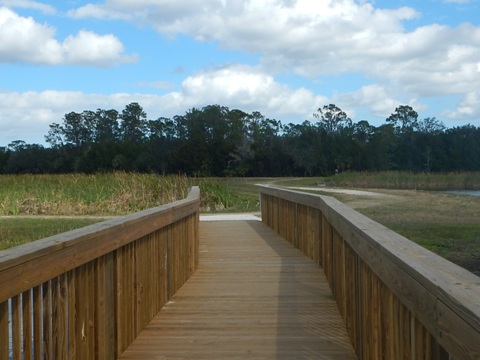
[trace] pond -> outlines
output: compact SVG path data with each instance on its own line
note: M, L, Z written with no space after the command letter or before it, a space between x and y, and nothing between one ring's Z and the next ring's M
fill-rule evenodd
M480 190L448 190L447 193L452 194L458 195L473 196L480 196Z

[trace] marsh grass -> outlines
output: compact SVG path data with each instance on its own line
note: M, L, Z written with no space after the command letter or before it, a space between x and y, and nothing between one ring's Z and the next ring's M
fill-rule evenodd
M140 174L114 173L112 174L80 175L6 175L0 176L0 215L118 215L172 201L185 194L187 187L187 178L177 177L156 177Z
M186 197L190 186L201 186L201 212L235 212L258 211L258 191L252 183L244 192L237 191L245 181L238 179L190 178L183 176L163 176L151 174L109 173L111 174L81 175L0 175L0 216L4 216L0 221L0 250L53 235L101 221L101 219L67 219L63 216L113 216L122 215L169 203ZM57 216L56 220L45 216Z
M217 179L191 178L184 176L163 176L151 174L125 173L115 173L88 175L73 174L63 175L0 175L0 216L9 215L122 215L168 203L187 197L188 188L195 185L201 186L202 192L202 210L211 211L235 211L246 210L250 207L222 181Z

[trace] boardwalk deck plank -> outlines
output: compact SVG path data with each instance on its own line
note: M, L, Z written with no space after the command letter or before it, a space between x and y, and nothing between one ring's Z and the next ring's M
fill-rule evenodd
M222 221L217 222L201 222L200 227L200 265L197 271L164 307L149 325L122 355L120 359L323 359L356 359L345 328L322 270L314 263L259 221Z

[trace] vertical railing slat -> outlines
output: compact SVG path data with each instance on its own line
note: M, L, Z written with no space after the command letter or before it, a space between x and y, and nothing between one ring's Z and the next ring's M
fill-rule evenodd
M100 258L96 261L94 274L96 286L95 291L95 325L96 345L97 349L96 354L96 358L101 359L113 359L115 355L114 342L114 303L113 282L114 278L113 273L113 257L111 253Z
M9 355L9 310L8 301L0 302L0 359L8 359Z
M43 316L42 305L42 285L33 288L33 329L34 359L41 359L43 351L42 326L43 325L42 320Z
M32 342L33 339L32 326L33 309L32 304L32 294L30 289L22 293L22 314L23 346L23 359L31 359L33 355L33 351Z
M12 348L13 360L20 360L22 352L22 330L21 317L22 313L21 302L21 295L16 295L18 296L13 297L11 302L12 312L11 328L12 334Z
M68 351L67 355L69 360L73 360L77 359L77 355L76 351L77 347L77 343L79 340L76 331L77 330L76 321L77 317L76 310L76 302L77 298L76 291L76 278L77 274L76 270L72 270L67 273L67 293L68 303L67 308L68 318L68 322L66 327L67 331L67 337Z
M43 335L42 333L43 341L43 352L45 360L54 359L52 349L52 325L51 321L52 317L51 304L51 281L47 281L47 282L43 284L42 292L43 298Z
M126 348L126 342L125 335L126 325L125 316L126 310L124 294L124 273L126 273L124 266L124 256L125 250L122 248L115 251L114 265L116 284L116 302L115 321L117 325L116 344L116 352L117 356L122 353Z

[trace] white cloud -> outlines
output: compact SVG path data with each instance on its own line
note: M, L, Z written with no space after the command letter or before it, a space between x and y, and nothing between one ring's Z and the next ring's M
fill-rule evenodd
M455 94L475 89L480 86L480 78L476 70L480 61L480 27L466 24L455 27L433 24L406 31L404 23L422 16L412 7L385 9L375 7L374 1L334 0L313 1L309 0L286 1L272 0L257 1L185 0L109 0L102 4L88 5L70 12L72 15L111 18L129 17L132 21L149 25L165 36L185 34L201 41L210 40L219 42L223 48L261 54L261 63L269 72L294 71L298 74L313 79L326 75L359 72L396 86L401 86L414 97Z
M186 103L207 105L213 103L229 106L234 106L246 111L253 111L263 109L270 117L278 117L297 118L309 114L327 101L325 96L317 96L310 91L304 88L293 89L276 81L272 76L252 67L240 65L231 65L220 68L214 69L188 77L182 84L181 95Z
M37 10L45 14L54 14L57 12L56 10L53 6L38 2L29 0L0 0L0 6L5 6L11 8L15 8L32 9Z
M47 63L53 64L61 61L62 53L61 45L53 38L55 34L55 29L47 25L38 24L31 17L27 18L18 15L5 7L0 7L0 63L13 62L19 61L20 62Z
M477 120L480 115L480 91L473 91L467 93L464 97L459 103L457 107L454 111L446 111L443 115L448 118L454 120Z
M68 11L69 16L76 19L89 18L103 19L112 20L128 20L132 18L130 14L123 12L108 10L101 6L90 4L83 6L83 7Z
M101 67L111 66L116 64L135 61L137 57L123 55L124 45L112 34L102 35L84 30L75 35L68 36L63 43L55 39L55 28L44 24L40 24L30 17L23 17L5 7L0 7L0 63L29 63L49 65L69 64L78 65L85 65Z
M337 94L333 97L332 101L345 111L350 117L355 118L356 116L356 109L365 108L369 111L369 118L374 117L374 118L385 119L393 113L395 108L401 105L410 105L418 112L426 110L427 106L423 104L416 98L412 98L406 101L400 100L397 96L399 90L379 83L363 86L355 91L341 94Z
M116 63L125 62L131 62L136 61L136 56L125 56L121 55L124 51L124 47L120 41L115 36L110 34L106 35L99 35L89 31L82 30L77 35L66 38L63 44L63 47L65 51L67 63L83 65L103 66L104 67L112 65Z

